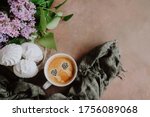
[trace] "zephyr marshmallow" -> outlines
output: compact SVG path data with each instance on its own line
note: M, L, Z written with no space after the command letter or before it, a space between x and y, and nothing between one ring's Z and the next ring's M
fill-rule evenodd
M8 45L7 45L3 48L0 50L0 64L6 66L12 66L20 62L21 56L22 58L22 47L19 45L14 44L10 44Z
M31 78L35 76L36 76L36 75L38 72L38 68L35 62L30 60L24 60L24 59L19 62L21 63L19 63L13 67L13 72L14 70L15 75L21 78Z
M38 63L39 62L43 59L43 55L42 51L38 45L31 43L27 42L22 44L23 52L23 58L29 60L31 60Z

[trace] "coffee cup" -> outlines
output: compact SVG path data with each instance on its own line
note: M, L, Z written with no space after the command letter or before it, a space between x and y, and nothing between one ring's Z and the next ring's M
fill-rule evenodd
M44 68L44 73L47 80L47 82L43 85L43 89L47 89L48 88L52 85L59 87L64 87L70 85L75 79L77 75L77 71L78 71L77 65L74 59L74 58L67 54L63 53L59 53L52 55L46 62Z

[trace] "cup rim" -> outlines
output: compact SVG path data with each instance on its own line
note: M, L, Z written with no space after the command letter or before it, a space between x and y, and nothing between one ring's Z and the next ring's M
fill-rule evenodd
M44 66L44 74L48 82L49 81L52 85L60 87L64 87L70 85L75 79L77 75L78 70L77 65L77 64L74 58L68 54L64 53L57 53L53 55L48 58ZM68 82L64 84L61 84L55 83L51 80L50 79L48 76L47 69L50 62L57 57L59 56L65 56L69 58L73 63L74 64L75 72L72 79Z

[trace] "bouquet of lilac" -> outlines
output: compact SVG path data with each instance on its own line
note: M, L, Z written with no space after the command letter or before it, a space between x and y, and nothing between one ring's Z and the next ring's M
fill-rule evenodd
M53 29L56 28L60 20L67 21L73 16L73 14L65 16L63 16L62 12L57 12L58 8L62 6L67 0L65 0L61 3L53 8L51 8L55 0L3 0L1 1L0 10L0 48L10 43L14 43L21 44L24 42L29 41L35 41L35 37L37 39L36 42L47 48L52 48L56 49L55 39L54 38L54 34L51 32L49 32L49 29Z
M36 32L35 25L35 19L34 15L36 11L36 9L35 5L27 0L9 0L7 1L10 6L10 10L11 16L13 18L9 18L7 14L1 11L0 12L0 43L7 42L10 37L12 38L16 37L21 36L27 39L29 39L29 37L32 33Z

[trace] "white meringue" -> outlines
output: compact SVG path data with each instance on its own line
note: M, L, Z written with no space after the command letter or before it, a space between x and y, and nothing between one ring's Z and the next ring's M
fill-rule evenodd
M31 43L27 42L22 44L23 52L23 58L29 60L33 60L33 61L38 63L39 62L43 59L43 55L42 51L38 45Z
M0 54L0 64L6 66L12 66L18 63L20 60L22 56L22 47L19 45L14 44L11 44L7 45L3 48L1 49Z
M24 59L19 62L21 63L19 63L13 67L13 70L16 76L23 78L31 78L35 76L35 74L36 76L38 72L38 68L35 62L30 60L24 60Z

